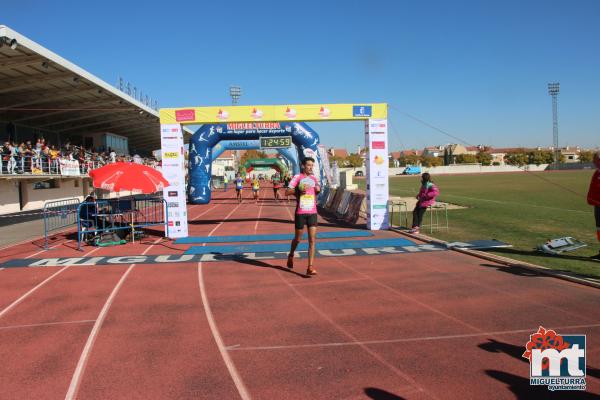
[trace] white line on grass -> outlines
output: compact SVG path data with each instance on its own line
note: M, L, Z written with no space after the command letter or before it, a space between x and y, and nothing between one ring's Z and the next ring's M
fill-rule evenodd
M576 210L562 208L558 208L538 205L533 204L516 202L512 201L506 201L494 200L478 198L464 196L451 194L446 194L441 197L455 197L472 200L488 202L499 204L513 204L526 207L542 208L547 209L559 211L565 211L570 212L583 213L588 214L588 211Z

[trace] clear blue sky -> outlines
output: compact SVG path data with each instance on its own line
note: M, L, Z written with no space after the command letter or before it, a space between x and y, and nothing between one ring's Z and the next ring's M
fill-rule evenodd
M119 74L168 107L229 104L228 85L239 84L244 92L239 104L386 102L390 104L390 143L393 151L455 141L395 111L412 114L472 144L490 144L496 146L546 146L552 143L551 101L546 88L547 82L560 81L559 112L560 145L600 146L600 1L446 1L341 1L168 1L155 8L150 1L48 2L23 0L3 3L0 21L114 85ZM353 150L363 142L362 123L320 123L315 125L324 144Z

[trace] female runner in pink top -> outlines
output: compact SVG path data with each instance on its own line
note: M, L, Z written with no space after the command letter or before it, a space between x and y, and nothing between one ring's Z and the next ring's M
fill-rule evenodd
M302 163L303 173L296 175L292 178L286 191L286 195L295 195L297 202L295 214L295 236L291 243L290 253L288 254L287 265L288 268L293 268L293 260L296 249L301 239L304 226L307 226L309 242L309 250L307 275L316 275L317 271L313 268L317 229L317 222L318 216L316 202L316 198L321 189L313 173L314 162L313 158L308 157L303 159Z

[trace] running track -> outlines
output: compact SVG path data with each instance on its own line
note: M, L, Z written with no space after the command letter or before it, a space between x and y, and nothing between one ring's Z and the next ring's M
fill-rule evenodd
M600 393L600 293L595 289L502 266L451 251L414 254L317 258L318 277L302 278L306 261L297 259L294 273L284 269L285 260L134 265L13 268L0 270L0 399L474 399L553 398L596 398ZM540 324L561 334L587 334L587 393L553 393L529 386L529 364L522 356L524 345ZM218 193L211 205L189 206L190 236L291 233L292 206L271 201L272 191L262 190L263 201L238 205L232 192ZM156 235L134 244L110 248L85 247L83 255L181 254L186 248ZM73 242L63 238L55 242L53 251L41 252L38 240L4 249L0 261L13 258L81 257ZM348 229L322 221L320 231ZM377 232L376 238L398 237L393 232Z

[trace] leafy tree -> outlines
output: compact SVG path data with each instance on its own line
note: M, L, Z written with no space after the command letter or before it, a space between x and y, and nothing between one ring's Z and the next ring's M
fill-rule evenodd
M430 167L434 167L443 165L443 159L439 157L427 156L422 156L421 158L421 162L423 166Z
M478 159L476 155L470 154L461 154L456 156L455 161L458 164L468 164L477 163Z
M331 156L331 155L329 156L330 166L333 166L334 162L337 162L337 165L340 167L344 167L346 163L346 161L344 157L338 156Z
M528 155L530 165L531 164L539 165L542 164L546 163L546 158L547 160L546 154L544 154L544 152L536 150L537 151L530 152Z
M247 150L241 158L240 160L240 164L243 165L245 164L247 160L252 159L256 159L265 158L269 157L266 155L268 154L263 151L255 150Z
M510 153L505 156L505 160L509 165L522 166L527 164L529 160L529 159L528 155L524 152L513 152L515 153Z
M401 166L413 165L417 165L420 161L420 157L414 154L404 155L403 153L398 159L400 167Z
M476 155L477 162L481 163L482 165L487 166L491 165L493 158L491 154L487 152L483 151L481 151Z
M594 154L592 151L581 151L579 157L579 161L582 163L589 163L593 162L593 158Z
M358 154L352 153L346 159L347 165L353 168L362 167L363 165L363 159Z

